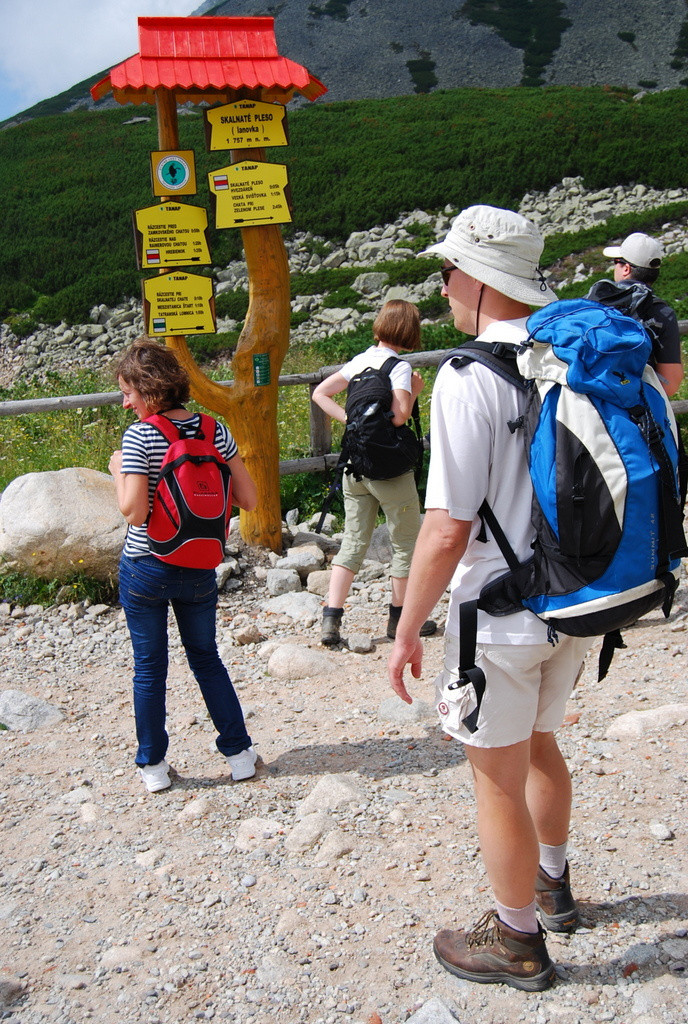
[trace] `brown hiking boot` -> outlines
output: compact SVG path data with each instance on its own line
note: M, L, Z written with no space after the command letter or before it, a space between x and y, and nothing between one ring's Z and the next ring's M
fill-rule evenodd
M335 646L341 642L340 629L343 614L343 608L332 608L326 605L323 611L323 615L321 635L321 643L326 646Z
M567 861L563 876L557 880L551 877L539 866L536 881L536 901L541 920L546 928L552 931L569 933L575 931L580 923L580 915L576 902L572 895L569 882L569 866Z
M463 931L442 930L435 937L433 947L436 958L445 969L460 978L480 983L503 983L516 988L528 991L542 991L550 986L555 977L555 971L545 945L545 932L540 928L537 934L521 932L507 926L498 917L496 911L488 911L471 930Z

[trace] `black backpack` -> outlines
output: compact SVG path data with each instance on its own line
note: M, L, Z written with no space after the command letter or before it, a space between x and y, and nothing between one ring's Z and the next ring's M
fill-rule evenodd
M391 479L419 467L423 454L417 399L412 413L416 432L407 425L395 426L392 422L392 392L390 372L401 360L392 355L378 370L370 367L353 376L349 382L345 409L347 421L342 447L343 469L358 480L364 477L374 480Z
M626 315L642 323L654 344L662 327L661 321L654 318L653 313L655 298L653 293L649 286L641 282L631 281L619 283L606 279L602 279L593 284L588 293L586 298L615 308Z
M327 513L341 484L343 473L347 472L359 480L363 477L373 480L391 479L413 469L417 483L422 469L423 449L418 401L414 402L412 413L414 429L405 424L399 427L393 425L391 408L392 398L390 371L401 360L392 355L379 369L369 368L353 376L349 382L345 408L347 420L340 456L336 467L332 484L323 504L319 521L314 532L320 533Z

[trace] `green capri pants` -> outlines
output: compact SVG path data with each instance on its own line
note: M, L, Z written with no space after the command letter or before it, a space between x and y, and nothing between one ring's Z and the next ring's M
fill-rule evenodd
M344 498L345 518L344 536L340 550L333 560L333 564L342 566L357 574L370 544L380 507L386 518L393 550L391 576L395 578L408 578L413 551L420 527L420 505L413 472L409 472L388 480L371 480L366 477L357 482L352 475L344 473L342 489Z

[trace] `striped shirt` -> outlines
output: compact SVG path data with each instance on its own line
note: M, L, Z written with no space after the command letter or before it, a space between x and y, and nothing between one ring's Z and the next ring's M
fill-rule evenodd
M169 446L168 442L160 432L150 424L139 421L128 427L123 436L122 443L122 473L147 476L149 505L151 507L156 486L163 460ZM137 526L128 525L123 553L129 557L136 558L150 555L147 539L147 525ZM223 457L228 461L237 454L238 449L236 443L225 425L217 422L214 441L215 446ZM187 420L170 419L174 426L199 428L201 416L197 413Z

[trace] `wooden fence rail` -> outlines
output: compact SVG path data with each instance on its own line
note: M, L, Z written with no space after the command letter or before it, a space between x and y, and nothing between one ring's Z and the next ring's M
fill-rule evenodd
M334 467L339 455L331 452L331 420L318 406L310 402L310 457L280 462L280 475L288 475L300 472L321 472ZM14 416L122 404L122 394L118 391L85 395L64 396L51 398L0 402L0 416ZM321 368L310 373L279 376L279 386L308 386L310 395L321 381L340 368L342 364ZM447 353L446 349L424 352L410 353L404 357L415 367L425 368L439 365ZM223 384L231 387L232 381L224 381Z
M280 475L288 475L300 472L322 472L335 467L339 454L331 452L331 420L318 406L310 402L310 457L280 462ZM0 416L13 416L121 404L122 394L118 391L111 392L40 399L0 402ZM279 386L308 386L310 395L321 381L340 368L341 364L321 368L311 373L285 375L279 376ZM447 354L447 349L421 352L409 353L404 356L414 368L425 368L437 366ZM675 414L688 414L688 400L676 400L671 403ZM688 335L688 320L679 321L680 335ZM224 381L223 384L231 387L232 381Z

